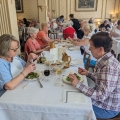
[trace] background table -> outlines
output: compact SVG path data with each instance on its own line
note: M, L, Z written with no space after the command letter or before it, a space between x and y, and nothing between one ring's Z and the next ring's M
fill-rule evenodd
M56 76L52 75L48 78L50 78L50 82L41 81L43 85L43 88L40 88L38 82L39 81L30 82L26 87L26 89L23 89L23 87L27 82L28 81L24 81L18 86L13 90L8 90L0 99L0 120L96 120L92 107L91 99L86 96L84 96L86 100L84 103L65 103L62 101L63 91L64 90L74 90L78 91L76 88L71 85L65 84L64 82L64 86L59 86L59 87L54 85L55 81L55 77ZM73 59L82 59L82 57L79 50L73 51L71 51L67 50L68 55L72 56ZM70 68L63 70L63 73L64 75L68 73L73 72L77 70L78 66L71 66ZM45 67L45 65L41 64L37 64L37 69L38 71L42 71ZM84 84L87 85L87 81L85 75L84 78ZM45 54L48 58L49 60L49 53L47 52L45 52ZM83 67L83 63L81 61L80 67Z
M112 48L114 51L116 55L116 59L117 58L119 53L120 53L120 38L118 39L113 38L113 41Z

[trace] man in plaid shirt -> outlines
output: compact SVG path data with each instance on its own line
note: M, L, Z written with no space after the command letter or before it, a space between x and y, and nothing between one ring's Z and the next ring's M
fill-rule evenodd
M119 114L120 108L120 64L118 60L111 54L112 40L107 32L100 32L94 35L93 35L90 41L90 48L89 48L92 53L92 54L97 60L97 62L93 73L91 73L84 69L80 68L78 68L78 72L82 75L85 75L91 79L95 82L95 87L93 88L86 86L78 81L78 80L74 74L69 74L69 76L71 79L72 85L79 89L82 93L90 97L91 97L93 106L94 113L95 111L96 118L101 118L105 119L112 118Z

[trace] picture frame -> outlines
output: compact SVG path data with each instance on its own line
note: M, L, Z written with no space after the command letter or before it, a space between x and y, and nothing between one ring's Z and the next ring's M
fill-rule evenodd
M23 0L15 0L15 5L17 14L18 13L23 13L24 12L23 9Z
M75 11L87 12L90 11L97 11L97 8L98 0L76 0L75 3Z

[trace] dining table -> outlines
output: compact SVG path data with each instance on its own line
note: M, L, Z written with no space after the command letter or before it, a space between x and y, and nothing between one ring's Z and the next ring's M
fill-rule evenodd
M83 56L81 54L79 47L75 47L75 49L68 49L67 42L65 48L67 54L72 57L71 63L69 68L66 68L62 69L62 73L60 77L61 83L61 85L57 86L55 85L56 79L56 75L54 71L50 75L45 77L49 80L47 81L41 78L44 78L42 77L40 78L41 84L44 86L41 88L38 81L37 80L31 81L33 80L23 80L15 89L11 90L7 90L0 98L0 120L96 120L96 118L92 107L92 103L91 98L88 97L82 93L74 86L65 82L63 82L63 77L67 76L70 73L77 73L78 67L80 67L84 68L83 60ZM42 73L48 67L50 67L44 64L38 63L36 63L36 71L40 73ZM45 56L48 60L52 59L50 57L50 52L48 51L44 51ZM81 76L83 80L82 83L88 86L87 80L86 76ZM55 45L58 47L62 47L62 43L59 43ZM74 64L74 60L75 61L78 60L79 62Z

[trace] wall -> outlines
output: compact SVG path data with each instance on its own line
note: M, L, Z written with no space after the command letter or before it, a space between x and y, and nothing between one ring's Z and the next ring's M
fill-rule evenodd
M111 14L118 13L119 13L120 9L120 0L98 0L97 9L97 11L80 12L76 12L75 9L75 0L48 0L48 4L49 8L48 10L51 12L53 18L55 18L61 15L64 15L65 17L65 19L69 20L69 14L72 13L74 14L75 18L82 19L89 19L90 17L94 17L96 21L104 21L102 20L107 19L111 17ZM54 12L53 14L52 10L56 10L55 14ZM118 14L118 16L119 18L120 14ZM56 4L55 6L53 5Z
M13 0L0 0L0 35L5 34L11 34L14 35L19 41L18 31L17 20L15 6L15 1Z
M24 12L22 13L17 13L17 18L20 20L24 19L22 18L33 19L38 19L38 11L37 2L39 1L35 0L23 0L23 8Z
M17 38L19 38L18 35L17 19L16 14L15 5L15 1L13 0L1 0L0 9L0 35L5 34L12 34L13 35Z
M89 19L90 17L94 17L95 19L95 21L104 21L102 20L107 19L111 17L111 14L116 13L118 13L118 18L120 18L120 0L98 0L97 9L97 11L89 12L76 12L75 9L75 1L77 0L47 0L48 10L51 14L51 17L54 18L55 18L61 15L64 15L66 20L69 20L69 14L72 13L74 14L75 18L82 19ZM33 19L33 18L37 19L45 13L46 15L46 12L42 11L40 13L39 9L40 8L36 6L46 4L42 1L44 0L23 0L24 13L17 13L17 18L19 19L23 19L24 17L28 19ZM56 12L53 12L54 11Z

